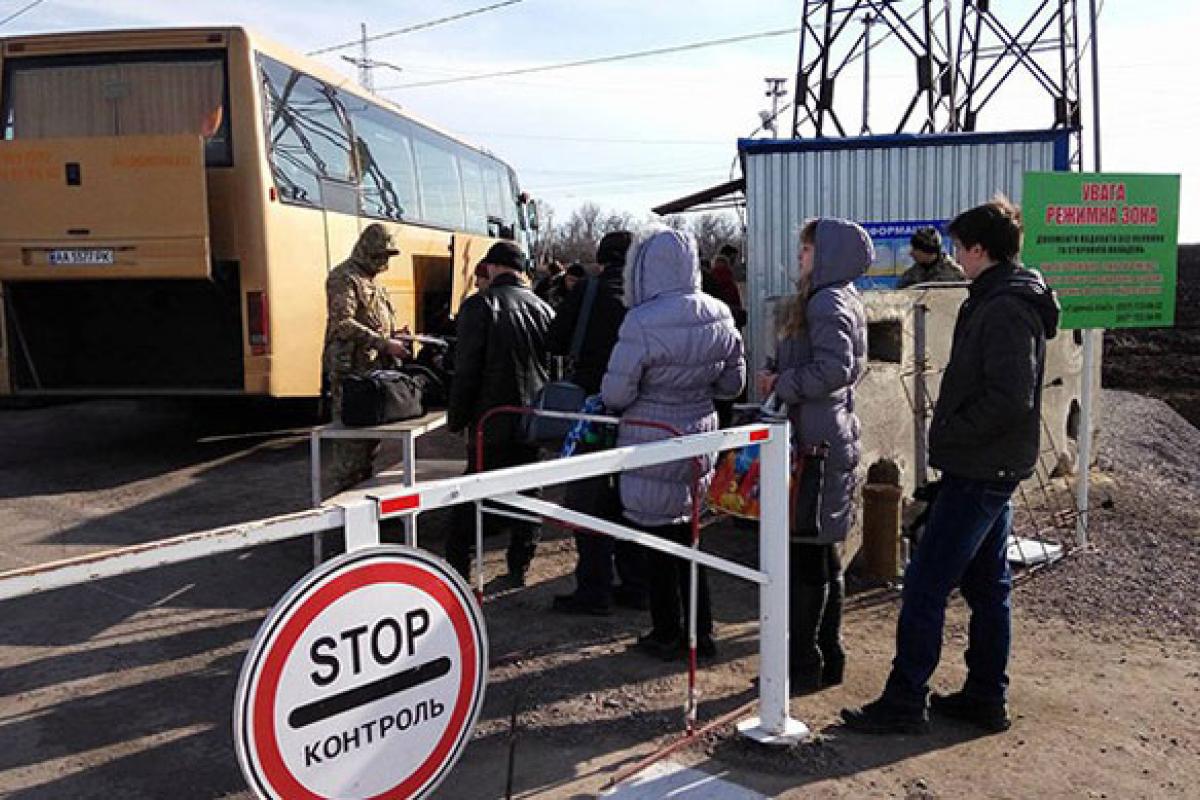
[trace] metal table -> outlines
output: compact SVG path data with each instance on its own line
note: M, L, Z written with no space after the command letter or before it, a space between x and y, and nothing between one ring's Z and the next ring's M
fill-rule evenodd
M415 445L417 437L444 426L447 418L445 411L435 411L420 417L372 427L348 427L339 422L313 428L310 435L312 506L319 507L323 498L321 482L321 441L327 439L370 439L374 440L399 439L402 445L403 481L407 487L416 483L416 468ZM413 515L404 519L405 543L411 546L417 546L417 518ZM321 535L313 535L314 563L321 563Z

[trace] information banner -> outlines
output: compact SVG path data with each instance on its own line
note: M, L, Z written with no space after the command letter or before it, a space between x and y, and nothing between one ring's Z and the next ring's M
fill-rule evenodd
M1040 173L1025 173L1022 205L1025 227L1022 263L1041 272L1058 295L1063 311L1061 325L1063 329L1166 327L1174 325L1176 293L1177 237L1180 183L1179 175L1070 173L1064 172Z
M863 227L871 238L875 249L875 258L866 275L856 280L856 286L861 289L893 289L904 272L913 265L910 246L910 238L920 227L933 227L941 233L944 241L943 250L948 248L947 230L948 220L911 220L888 222L865 222Z

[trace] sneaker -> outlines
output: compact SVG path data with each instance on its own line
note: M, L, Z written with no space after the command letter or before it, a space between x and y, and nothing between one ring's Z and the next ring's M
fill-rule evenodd
M573 594L556 595L553 600L551 608L555 612L572 615L605 617L613 614L612 608L606 604L588 602Z
M968 723L991 733L1001 733L1012 727L1005 702L983 701L961 691L950 694L933 693L930 700L930 710L940 716Z
M917 734L929 732L928 714L924 708L917 709L899 706L882 698L858 708L849 708L841 710L841 716L845 727L853 731L872 734Z

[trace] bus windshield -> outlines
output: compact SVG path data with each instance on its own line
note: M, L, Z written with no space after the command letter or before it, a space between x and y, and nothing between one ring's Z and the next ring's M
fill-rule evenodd
M204 136L207 166L230 166L232 162L224 53L220 51L184 51L18 59L5 61L2 116L5 139L93 137L104 136L198 134Z

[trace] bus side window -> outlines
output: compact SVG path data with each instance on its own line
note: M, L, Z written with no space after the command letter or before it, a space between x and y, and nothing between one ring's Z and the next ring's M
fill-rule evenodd
M265 122L272 170L280 196L286 201L316 206L321 202L321 179L353 182L350 138L334 91L317 80L260 55L259 59L264 95Z
M472 153L462 153L459 158L459 162L462 178L464 202L466 215L466 230L475 233L484 234L488 233L488 212L483 168Z
M454 153L442 142L423 132L415 137L414 146L422 199L426 220L435 225L456 229L464 229L463 197L457 159Z
M348 100L359 148L359 164L363 201L363 213L369 216L391 220L418 220L423 217L418 195L409 123L402 118L355 98Z

